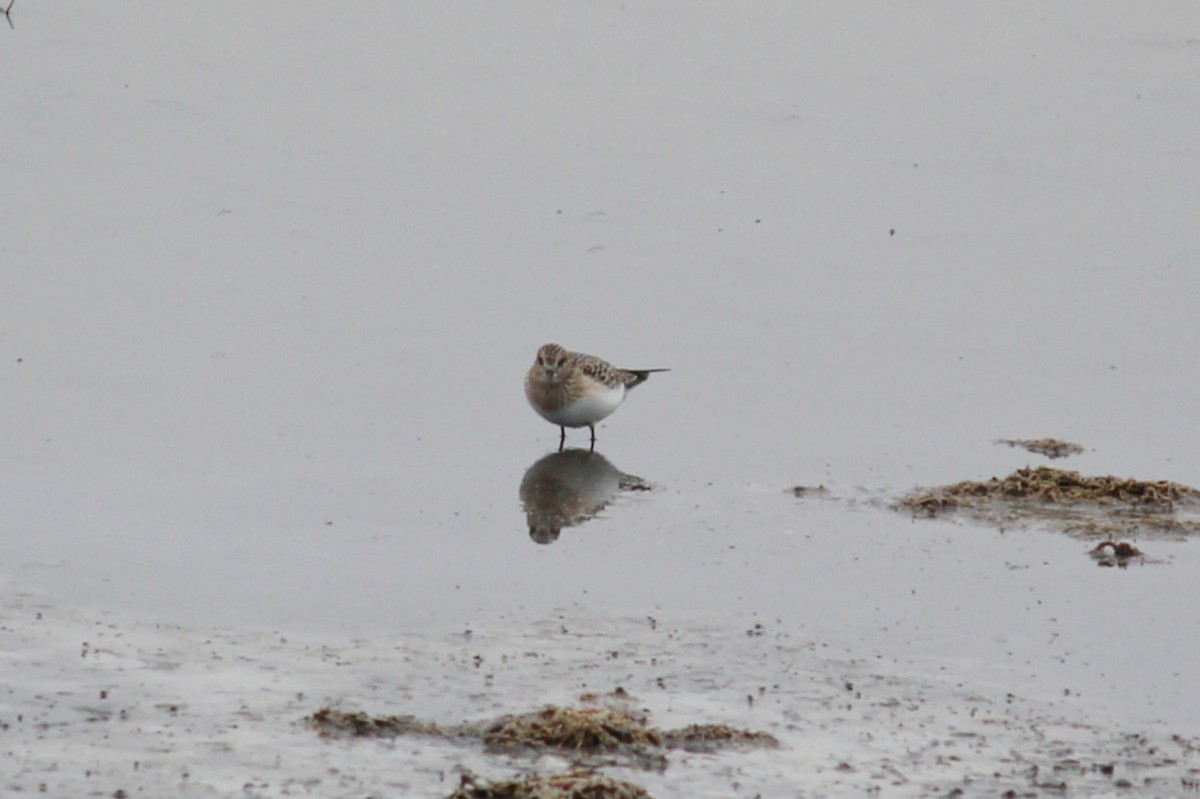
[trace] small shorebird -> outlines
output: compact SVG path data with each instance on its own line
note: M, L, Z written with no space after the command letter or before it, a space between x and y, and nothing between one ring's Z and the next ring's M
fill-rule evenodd
M652 372L668 371L664 369L629 370L617 368L597 357L569 351L556 344L545 344L539 349L535 360L525 378L525 393L530 404L543 418L560 427L560 450L565 445L565 428L588 427L591 432L591 446L595 445L595 424L610 415L621 404L629 390L645 381Z

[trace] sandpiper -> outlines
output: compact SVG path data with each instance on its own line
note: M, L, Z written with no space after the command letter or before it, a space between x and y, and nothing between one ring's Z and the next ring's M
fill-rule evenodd
M588 427L591 432L591 446L595 445L595 424L610 415L621 404L629 390L647 380L650 373L667 369L649 369L633 370L617 368L596 356L568 351L556 343L542 345L525 379L525 393L530 404L543 418L560 427L560 450L565 445L565 428Z

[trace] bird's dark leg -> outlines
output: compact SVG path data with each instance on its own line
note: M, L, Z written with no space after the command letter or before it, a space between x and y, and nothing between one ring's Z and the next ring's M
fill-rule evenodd
M559 452L563 451L565 444L565 427L560 426L560 441Z
M590 451L594 452L595 443L596 439L594 426L589 424L589 429L591 433L591 440Z

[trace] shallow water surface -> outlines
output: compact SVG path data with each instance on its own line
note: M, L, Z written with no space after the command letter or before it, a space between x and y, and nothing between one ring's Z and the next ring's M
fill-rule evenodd
M832 647L829 661L804 662L810 678L829 682L828 694L792 686L763 721L814 772L865 757L880 775L911 744L898 738L868 755L863 715L830 742L794 734L813 706L833 707L842 670L938 697L928 740L954 736L948 719L982 696L1015 737L962 758L978 771L1015 773L1003 747L1021 749L1046 719L1070 719L1096 759L1128 732L1165 740L1200 730L1200 701L1187 668L1200 648L1195 542L1158 538L1137 541L1148 562L1100 569L1088 543L1036 525L994 530L957 517L919 520L894 511L894 499L917 486L1004 475L1041 457L992 442L1056 435L1086 450L1065 464L1087 473L1200 483L1196 390L1190 364L1199 337L1193 90L1197 53L1181 24L1191 7L1170 2L1156 13L1063 11L1027 17L1020 9L977 5L949 14L694 3L515 10L438 3L18 6L2 27L6 88L0 174L0 403L5 625L28 638L27 681L3 713L33 712L32 697L91 624L111 625L140 642L118 660L158 675L148 653L160 645L180 664L218 639L214 661L252 650L250 671L282 674L289 657L309 664L273 688L254 725L195 728L228 743L185 758L197 783L202 768L226 761L211 790L232 792L247 763L267 762L279 740L253 742L247 728L287 736L299 761L318 745L293 726L305 694L385 711L421 677L373 683L372 693L320 666L344 646L390 663L396 649L423 663L467 652L451 642L473 629L512 659L531 639L564 646L557 630L584 628L558 673L545 683L568 700L591 668L610 673L604 648L685 658L680 671L712 676L654 703L736 721L773 658L755 626L801 653ZM520 390L537 347L548 340L631 368L671 368L650 378L599 429L595 454L572 430L558 455L558 430L530 412ZM481 698L463 667L409 699L431 716L524 712L542 699L536 670L512 666L514 678ZM410 789L437 797L453 790L446 771L458 760L484 772L500 768L478 755L422 749ZM734 766L765 775L749 795L790 785L857 790L880 782L802 779L770 758ZM131 708L204 689L186 680L147 688ZM962 773L909 777L907 796L960 785ZM729 795L729 780L699 768L694 795ZM336 793L405 793L385 780L338 783ZM90 692L95 675L62 660L68 692ZM648 635L647 617L674 618L679 640ZM233 708L243 674L218 670ZM298 775L271 765L271 789ZM30 791L43 764L14 779ZM362 748L324 747L355 763ZM1197 765L1190 750L1177 755L1184 771Z

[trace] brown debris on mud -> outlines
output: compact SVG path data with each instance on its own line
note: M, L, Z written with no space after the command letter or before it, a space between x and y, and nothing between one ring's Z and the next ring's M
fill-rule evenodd
M483 736L484 743L491 751L509 751L516 749L551 748L569 751L612 752L633 747L663 747L663 737L659 731L647 725L646 717L620 708L604 707L567 708L556 706L550 706L534 713L504 717L486 729Z
M961 512L987 524L1002 526L1034 521L1044 523L1079 538L1115 540L1123 536L1181 536L1200 534L1200 489L1170 481L1082 475L1076 471L1043 466L1018 469L1005 477L982 481L968 480L949 485L917 490L901 498L894 506L920 516L933 517L950 512Z
M1159 506L1169 511L1174 503L1182 501L1200 501L1200 490L1167 480L1148 481L1110 476L1083 476L1079 472L1045 466L1019 469L1005 477L981 481L968 480L928 490L920 490L903 497L900 504L910 509L934 515L941 510L963 507L979 507L989 502L1027 500L1059 504L1070 504L1088 502L1100 504L1120 503L1134 507Z
M421 721L412 716L373 716L363 712L324 708L303 720L322 737L394 737L404 735L420 735L467 740L481 740L489 753L510 755L551 753L570 759L573 770L558 775L537 775L501 781L483 781L466 771L459 787L448 799L650 799L640 786L598 774L597 767L613 765L661 771L667 767L666 751L676 749L705 754L726 748L777 747L779 741L769 733L736 728L723 724L697 724L665 732L649 725L646 714L620 706L631 697L621 688L598 699L609 699L618 706L594 705L572 708L551 705L533 713L505 716L490 723L465 723L449 727Z
M362 711L351 711L325 707L303 720L322 737L395 737L403 735L423 735L447 738L479 738L491 752L511 752L515 750L557 750L561 752L606 753L637 751L644 748L708 751L722 747L751 746L777 746L777 740L769 733L741 729L722 724L695 724L675 730L664 731L649 725L647 716L624 708L599 705L572 708L550 705L536 712L502 717L490 723L443 726L407 715L373 716ZM623 693L613 695L618 698L629 696Z
M721 748L740 747L760 747L773 748L779 745L778 739L768 733L734 728L724 724L695 724L682 728L664 732L663 736L666 746L696 753L711 752Z
M1130 562L1136 559L1144 561L1144 554L1139 548L1128 542L1124 541L1104 540L1087 553L1102 567L1110 567L1127 568Z
M349 711L325 707L305 719L306 724L322 737L364 737L389 738L404 735L427 735L443 737L450 735L450 731L441 729L438 725L421 721L410 715L373 716L361 711Z
M643 789L635 784L608 777L586 769L581 769L554 775L536 775L508 780L484 781L469 772L463 774L460 786L447 799L650 799L650 795Z
M373 716L363 712L324 708L303 720L322 737L396 737L404 735L423 735L463 741L480 740L488 753L514 755L551 753L570 759L574 766L590 769L605 765L617 765L657 771L667 768L666 751L674 750L709 753L723 749L779 746L776 738L768 733L742 729L719 723L696 724L675 730L662 730L649 725L647 715L620 706L594 705L572 708L551 705L532 713L505 716L490 722L444 726L407 716ZM620 689L607 697L618 703L628 701L629 695Z

